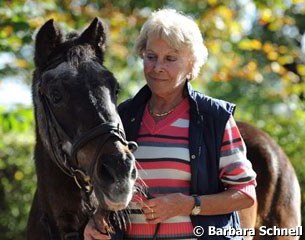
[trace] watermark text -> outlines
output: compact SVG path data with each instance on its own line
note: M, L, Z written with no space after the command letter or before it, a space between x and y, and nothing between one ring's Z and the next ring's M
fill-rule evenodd
M207 230L206 228L206 233L203 227L199 226L195 226L193 230L194 235L198 237L202 236L205 234L207 236L253 236L257 235L264 236L302 236L303 231L302 226L298 226L294 228L281 228L274 226L272 227L262 226L257 229L253 228L231 228L233 227L225 228L218 228L214 226L209 226Z

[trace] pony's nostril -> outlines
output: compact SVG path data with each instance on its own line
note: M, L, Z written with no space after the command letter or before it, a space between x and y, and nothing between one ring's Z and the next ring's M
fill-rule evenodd
M100 170L101 176L105 179L109 180L111 182L115 182L117 177L116 176L116 175L113 169L107 165L106 164L102 164Z
M128 143L128 147L131 152L132 152L136 151L138 147L137 143L133 141L129 141Z
M131 173L131 177L132 179L136 179L137 177L137 172L136 168L134 168Z

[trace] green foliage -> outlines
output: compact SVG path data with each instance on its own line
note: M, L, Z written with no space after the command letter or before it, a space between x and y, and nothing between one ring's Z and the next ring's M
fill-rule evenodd
M28 214L33 195L35 185L34 168L32 157L34 139L33 128L33 118L32 109L19 108L10 111L6 111L2 108L0 111L0 181L0 203L1 207L0 212L0 239L24 239L24 233Z
M15 76L22 77L25 82L30 82L33 69L33 34L48 19L53 18L65 30L82 29L96 16L101 18L109 25L108 44L105 65L114 72L121 85L120 102L133 94L144 84L141 59L134 55L133 44L144 21L152 11L165 6L176 8L194 17L202 31L209 51L209 59L198 79L193 82L196 88L212 96L235 102L238 106L236 114L237 119L250 122L269 133L283 148L291 160L297 172L302 189L305 189L305 153L303 149L305 136L304 128L305 124L305 60L302 50L301 40L305 30L305 6L303 0L282 1L278 0L221 0L180 0L143 1L129 0L110 1L106 0L42 0L32 1L18 0L6 1L0 0L0 53L10 56L7 62L0 63L0 85L2 78ZM24 229L35 182L32 157L33 141L33 118L31 109L18 108L13 110L0 109L0 175L1 179L0 190L0 204L5 207L0 211L0 239L24 239ZM305 193L302 197L303 204L302 215L305 223Z

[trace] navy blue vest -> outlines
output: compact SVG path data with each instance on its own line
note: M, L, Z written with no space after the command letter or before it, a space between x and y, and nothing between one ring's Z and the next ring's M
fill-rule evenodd
M190 83L187 82L185 88L190 101L189 145L191 164L191 194L204 195L219 193L224 190L219 178L219 166L220 150L225 127L230 115L234 113L235 105L221 100L211 98L193 90ZM119 105L118 110L123 123L128 141L135 141L137 138L145 106L151 95L151 91L146 84L133 98L128 100ZM215 226L218 228L232 227L233 228L239 228L239 218L236 212L228 214L209 216L191 216L193 226L200 226L204 228L205 234L197 239L204 239L209 240L218 239L243 239L233 236L208 236L208 230L209 226Z

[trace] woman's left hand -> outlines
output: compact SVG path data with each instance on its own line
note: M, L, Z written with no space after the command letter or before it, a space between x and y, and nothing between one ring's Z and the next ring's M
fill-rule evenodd
M172 193L174 194L169 194L157 197L152 199L146 200L139 202L139 204L143 211L147 222L151 224L156 224L160 222L164 221L172 217L179 216L189 216L194 205L193 197L185 195L181 193Z

